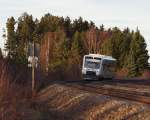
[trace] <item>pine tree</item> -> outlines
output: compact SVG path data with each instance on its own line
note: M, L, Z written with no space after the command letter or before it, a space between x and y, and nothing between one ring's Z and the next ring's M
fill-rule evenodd
M83 33L81 33L77 31L74 35L72 41L73 39L71 48L70 53L69 60L73 62L71 63L70 61L70 64L76 64L76 65L79 69L81 66L81 59L85 53L85 50L83 42Z
M149 60L148 51L146 49L146 44L144 39L141 35L139 30L138 30L133 34L133 38L130 46L130 64L131 62L129 69L129 75L132 76L138 76L142 74L145 68L146 69L148 66L148 58Z
M69 53L69 45L68 47L69 43L69 42L64 33L65 32L60 32L59 35L59 40L54 44L53 59L52 57L49 65L49 68L52 70L58 70L62 71L66 69L65 68L66 66Z
M77 31L76 31L73 37L73 40L71 50L76 50L80 56L81 55L82 55L84 51L84 49L82 37L83 33L81 33Z
M104 26L103 23L100 27L100 31L104 31Z
M41 36L42 35L47 32L56 32L54 31L58 30L59 27L63 25L60 24L63 24L62 21L63 23L62 19L56 16L51 15L51 14L48 13L44 15L41 19L38 25L38 32Z
M117 59L117 60L118 67L122 67L121 66L122 60L121 62L120 58L124 51L123 50L122 48L123 44L122 46L123 40L123 35L121 31L117 28L113 28L111 37L105 41L104 42L101 47L101 53L103 54L112 56Z
M72 32L73 34L72 28L71 19L67 16L64 21L64 26L63 24L65 32L67 37L72 37Z
M100 51L101 54L108 55L112 56L113 52L112 54L113 50L112 51L113 48L111 39L106 39L108 40L105 40L101 46Z
M10 19L9 17L6 24L7 32L7 39L5 47L8 53L8 57L12 59L14 59L16 54L16 47L17 43L16 45L16 39L15 26L16 22L14 18L12 16Z
M127 68L128 65L130 61L129 60L130 52L129 54L130 50L130 45L132 38L132 37L131 33L127 30L128 31L124 30L123 35L122 33L123 41L121 43L119 49L120 47L120 54L121 52L120 56L119 61L120 59L120 67L123 68Z
M35 23L33 19L32 15L28 15L27 13L23 13L21 17L19 17L18 21L18 25L16 30L17 48L17 52L16 56L17 56L16 62L18 63L25 64L27 63L27 48L30 42L35 41L36 36L35 31Z
M21 39L22 37L21 41L25 43L29 41L33 41L33 34L35 30L35 21L34 23L32 15L27 15L29 14L25 13L18 19L18 26L17 30L18 34L20 34Z

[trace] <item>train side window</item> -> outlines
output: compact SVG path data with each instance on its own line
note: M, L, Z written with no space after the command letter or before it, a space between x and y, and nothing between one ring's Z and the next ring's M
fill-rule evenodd
M102 63L104 72L106 69L106 71L115 72L116 68L115 70L116 66L115 63L113 61L109 61L105 60L104 62L103 60L103 65Z

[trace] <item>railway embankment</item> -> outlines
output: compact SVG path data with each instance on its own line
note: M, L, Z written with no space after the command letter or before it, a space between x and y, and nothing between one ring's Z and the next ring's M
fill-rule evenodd
M79 89L76 87L71 86L61 83L62 84L56 83L49 85L46 89L41 90L38 95L38 101L42 103L46 103L48 110L55 119L62 120L102 120L100 119L107 120L120 120L124 119L131 120L150 120L150 105L141 102L137 102L133 100L122 99L118 97L114 97L107 95L100 94L88 91L89 90L83 90ZM121 89L127 88L128 86L127 84L123 86L121 86ZM148 90L148 86L144 86L147 87L144 89ZM111 85L107 85L107 87L112 87ZM131 85L129 86L130 90L131 88L133 89ZM97 85L98 87L98 82L94 84ZM119 88L119 85L115 86Z

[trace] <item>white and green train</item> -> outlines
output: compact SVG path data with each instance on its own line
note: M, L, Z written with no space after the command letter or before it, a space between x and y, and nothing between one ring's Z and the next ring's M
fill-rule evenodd
M110 56L108 56L97 54L88 54L90 55L85 55L83 59L82 72L83 79L90 80L96 80L104 78L108 78L111 79L115 76L116 66L116 59Z

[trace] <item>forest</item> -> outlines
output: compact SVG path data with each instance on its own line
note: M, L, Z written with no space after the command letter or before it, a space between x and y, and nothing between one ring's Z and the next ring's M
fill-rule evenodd
M19 18L15 19L13 16L7 19L6 25L6 29L3 34L3 38L6 42L5 46L5 50L7 53L7 58L13 63L17 65L22 65L27 66L28 62L28 56L27 51L29 43L35 42L40 44L39 62L38 67L40 69L45 73L51 74L52 73L58 73L59 78L64 79L76 79L80 77L80 73L82 65L82 59L83 55L91 53L95 53L112 56L117 59L117 69L118 73L123 72L128 77L134 77L141 76L145 70L149 68L148 60L149 58L148 52L146 48L147 46L144 38L137 27L136 31L125 28L122 30L117 27L109 28L106 29L104 25L96 26L94 22L85 20L81 17L73 20L68 17L61 17L52 15L48 13L39 19L35 18L27 13L23 13Z

